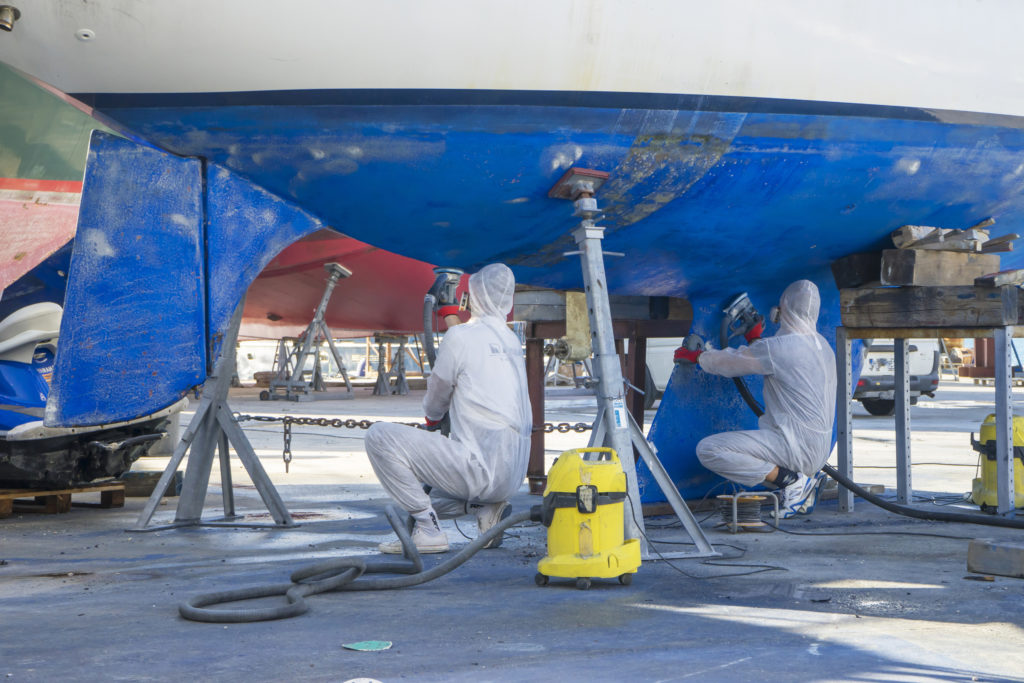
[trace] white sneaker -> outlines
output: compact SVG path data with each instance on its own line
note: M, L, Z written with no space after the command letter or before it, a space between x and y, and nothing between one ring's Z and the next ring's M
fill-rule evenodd
M504 502L488 504L483 505L474 511L478 525L478 532L481 536L510 515L511 509L508 502ZM483 548L496 548L501 546L504 534L502 534L484 545Z
M779 519L788 519L801 514L808 514L812 512L815 506L819 489L825 475L819 471L813 478L800 474L798 480L783 489L781 494Z
M432 532L417 525L412 532L411 538L418 552L424 554L444 553L450 549L446 534L439 530ZM387 554L403 554L403 547L400 540L396 540L379 544L378 548L380 552Z

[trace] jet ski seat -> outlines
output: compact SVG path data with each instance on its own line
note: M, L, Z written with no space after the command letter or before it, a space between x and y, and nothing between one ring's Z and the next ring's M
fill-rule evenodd
M62 309L57 303L45 302L30 305L16 311L0 321L0 359L30 364L36 347L40 342L56 339L59 335Z

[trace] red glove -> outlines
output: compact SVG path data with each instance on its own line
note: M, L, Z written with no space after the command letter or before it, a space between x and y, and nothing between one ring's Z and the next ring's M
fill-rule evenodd
M438 311L441 317L443 318L449 315L456 315L459 313L460 307L458 304L452 304L450 305L446 305L439 307Z
M748 344L761 338L764 331L764 321L762 318L743 335Z
M440 424L442 420L432 420L428 417L425 416L424 418L426 426L429 428L434 427Z
M674 355L674 363L696 364L703 350L690 350L682 346L675 350Z

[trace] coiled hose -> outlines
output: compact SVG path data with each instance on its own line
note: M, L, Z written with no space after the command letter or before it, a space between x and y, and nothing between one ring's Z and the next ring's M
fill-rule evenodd
M540 508L511 515L478 537L444 562L424 572L421 558L412 541L410 532L412 521L407 515L404 519L395 507L390 505L384 510L388 520L399 538L403 548L403 559L375 561L365 557L343 558L322 562L293 572L288 583L208 593L191 598L179 606L180 615L188 620L219 623L243 623L287 618L304 614L308 609L305 597L330 591L355 591L403 588L422 584L451 572L476 554L481 548L516 524L539 517ZM232 609L210 609L209 607L238 601L283 595L288 604L273 607ZM406 574L410 576L356 580L365 574L375 573Z

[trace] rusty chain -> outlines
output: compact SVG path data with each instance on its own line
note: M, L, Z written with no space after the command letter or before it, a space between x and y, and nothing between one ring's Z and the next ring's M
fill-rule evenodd
M252 415L235 413L234 418L239 424L246 421L267 422L281 422L283 426L283 451L282 456L287 474L292 458L291 445L292 425L327 427L334 428L367 429L376 422L366 419L317 418L305 417ZM565 422L556 424L548 422L542 426L534 427L532 432L554 433L567 433L572 432L583 433L592 429L592 424L579 422L573 424ZM390 422L422 429L427 429L426 424L415 422Z

